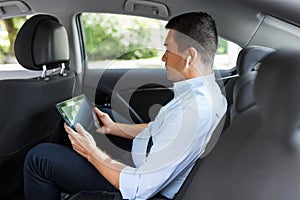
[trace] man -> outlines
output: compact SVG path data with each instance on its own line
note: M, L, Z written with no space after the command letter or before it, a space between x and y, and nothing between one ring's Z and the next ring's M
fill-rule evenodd
M212 69L213 61L217 46L217 33L214 20L208 14L200 12L193 12L180 15L170 20L166 26L169 31L165 41L166 51L162 58L165 63L168 78L174 82L174 99L161 109L155 120L149 124L127 125L113 122L108 115L95 108L95 112L104 125L98 131L103 133L133 139L132 155L135 167L130 167L112 159L97 146L93 138L80 124L76 125L76 132L65 124L65 129L69 136L73 149L53 144L42 144L32 149L27 156L24 168L25 190L25 199L59 199L59 194L61 190L74 193L84 190L96 190L120 192L124 199L148 199L158 194L168 199L172 199L178 191L192 168L195 162L203 152L216 126L226 111L226 101L215 81Z

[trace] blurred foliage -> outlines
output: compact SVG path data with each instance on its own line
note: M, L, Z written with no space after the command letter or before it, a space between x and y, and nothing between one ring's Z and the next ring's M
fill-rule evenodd
M89 60L99 60L122 59L127 60L156 57L160 51L155 48L151 48L153 40L152 30L163 28L163 25L157 20L138 17L107 14L85 13L82 16L83 25L85 33L86 48Z
M26 17L16 17L14 18L0 20L0 63L10 63L15 61L14 58L14 44L18 30L19 30L26 20Z
M128 60L144 58L149 58L158 56L160 50L153 48L149 48L153 39L152 29L154 28L164 30L164 25L158 20L129 16L108 14L86 13L82 13L82 20L85 33L86 49L90 61L100 60L123 59ZM217 54L227 54L227 41L219 37L219 44ZM164 39L165 35L162 36Z
M227 52L228 42L225 40L219 37L218 40L218 45L217 54L226 54Z

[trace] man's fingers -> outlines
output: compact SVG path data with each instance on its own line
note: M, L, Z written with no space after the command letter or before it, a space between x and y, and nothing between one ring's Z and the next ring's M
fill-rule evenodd
M106 113L101 111L97 108L95 106L94 110L96 114L102 122L108 121L112 121L111 120L110 116Z
M75 135L79 133L76 132L70 127L65 123L64 122L64 127L66 132L69 134Z
M79 151L83 153L87 152L86 151L83 147L75 143L73 144L72 145L73 149L77 151L78 152Z
M83 135L88 134L89 134L80 123L77 123L75 126L75 127L78 132L79 133Z
M96 107L94 107L94 111L97 115L99 117L104 117L105 115L105 113L101 111Z

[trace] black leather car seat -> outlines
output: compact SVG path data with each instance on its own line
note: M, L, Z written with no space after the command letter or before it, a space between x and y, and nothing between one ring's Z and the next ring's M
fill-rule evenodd
M264 59L255 82L255 99L258 104L248 109L237 117L221 137L212 152L203 160L188 189L182 199L229 200L295 200L300 198L300 161L299 157L300 149L299 129L300 119L300 81L299 77L300 71L300 52L296 50L279 50L268 56Z
M29 149L35 145L42 142L63 142L60 133L63 129L61 119L55 108L55 104L72 96L75 78L75 74L68 70L63 69L68 68L69 60L69 50L67 33L63 25L54 17L46 15L36 15L27 20L18 33L15 43L15 54L18 61L21 65L27 69L40 71L41 76L28 79L12 79L0 81L0 91L1 93L0 104L0 195L1 199L17 199L16 195L21 194L23 189L23 178L22 174L24 157ZM47 77L46 70L55 69L58 71L48 76Z
M265 47L259 46L251 46L243 49L239 53L236 66L239 77L237 78L234 77L233 81L235 81L234 86L233 102L228 109L226 114L226 118L225 127L222 121L218 124L213 136L218 136L215 139L212 137L211 141L209 141L214 143L211 147L207 146L206 152L202 154L199 160L198 160L175 198L176 200L187 199L191 198L193 194L190 191L191 184L193 184L193 180L202 164L202 160L209 154L217 142L221 133L223 133L229 126L227 122L231 116L231 110L237 107L237 111L233 113L234 116L243 112L247 109L254 105L254 96L247 100L248 94L253 95L254 85L253 85L257 72L257 70L264 57L275 51L273 49ZM257 114L255 106L254 106L249 113L253 112L254 119ZM247 101L245 102L240 103L240 101ZM196 190L196 186L192 189ZM248 104L249 101L252 104ZM195 195L193 198L196 199Z
M230 115L231 121L239 114L243 112L247 109L255 104L254 95L254 84L256 76L257 76L257 72L262 61L266 56L274 52L275 50L267 47L259 46L250 46L241 50L238 56L237 63L237 71L239 76L234 86L233 91L233 101L232 105L230 109Z

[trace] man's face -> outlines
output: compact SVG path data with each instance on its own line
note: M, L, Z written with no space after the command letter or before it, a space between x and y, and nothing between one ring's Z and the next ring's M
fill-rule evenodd
M186 62L182 55L178 51L178 46L174 40L175 32L174 30L170 29L167 35L165 42L166 51L162 57L162 61L165 62L165 65L168 78L169 79L176 82L176 81L180 81L185 79L181 72L184 70L185 66L185 62Z

